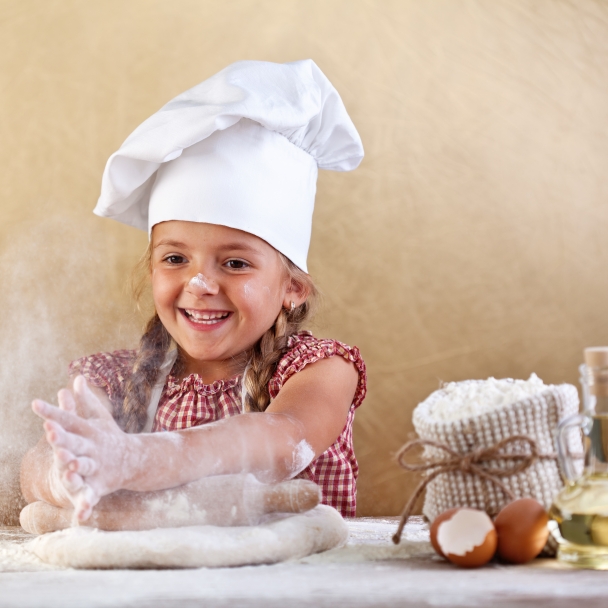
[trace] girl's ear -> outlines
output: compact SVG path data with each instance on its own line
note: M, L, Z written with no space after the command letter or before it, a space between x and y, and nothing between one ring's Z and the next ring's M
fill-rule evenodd
M310 294L310 290L309 287L293 278L289 278L289 282L283 303L283 308L290 310L292 301L295 305L297 307L304 303Z

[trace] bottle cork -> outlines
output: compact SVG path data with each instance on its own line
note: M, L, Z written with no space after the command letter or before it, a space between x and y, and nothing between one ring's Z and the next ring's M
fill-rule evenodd
M608 346L604 347L589 347L584 349L584 360L586 365L593 368L608 367Z

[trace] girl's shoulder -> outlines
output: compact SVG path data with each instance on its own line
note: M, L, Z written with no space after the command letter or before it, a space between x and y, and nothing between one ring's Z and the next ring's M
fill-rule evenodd
M302 370L309 364L333 356L340 356L354 364L359 374L359 380L353 403L355 408L360 406L367 392L367 378L366 367L359 350L356 346L349 346L339 341L326 338L317 338L308 331L302 331L291 336L288 341L288 349L279 362L273 376L268 385L270 397L275 398L286 381L295 374Z
M136 356L136 350L118 350L111 352L101 352L81 358L71 362L68 369L71 376L81 374L90 383L105 390L112 401L122 399L124 384L131 375Z

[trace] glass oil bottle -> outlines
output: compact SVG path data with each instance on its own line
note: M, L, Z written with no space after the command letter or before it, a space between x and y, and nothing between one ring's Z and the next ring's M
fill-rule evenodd
M585 348L585 363L580 366L583 401L583 413L565 419L559 424L556 439L558 459L565 481L565 486L554 499L550 514L557 523L562 537L558 551L558 560L580 567L598 569L608 569L608 347ZM569 449L569 438L579 427L583 431L585 448L583 468L580 459L581 455L572 454Z

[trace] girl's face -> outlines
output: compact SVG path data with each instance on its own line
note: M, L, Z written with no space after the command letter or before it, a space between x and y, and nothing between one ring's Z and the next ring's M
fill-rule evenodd
M282 307L288 308L293 300L297 306L305 300L294 290L278 252L263 240L251 234L224 226L204 223L180 221L167 221L153 226L151 268L153 297L156 309L162 323L182 350L186 361L186 373L202 373L205 383L233 373L230 359L251 348L274 323Z

